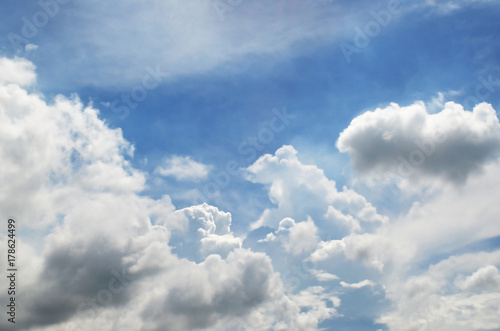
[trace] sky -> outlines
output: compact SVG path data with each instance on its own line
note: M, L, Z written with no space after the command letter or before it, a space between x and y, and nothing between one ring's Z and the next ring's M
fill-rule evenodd
M67 331L108 330L283 330L409 331L414 330L500 330L500 121L500 5L494 0L358 0L132 0L120 1L72 0L2 1L0 13L0 252L2 316L0 330ZM16 292L8 293L8 219L15 220ZM10 322L7 304L15 297L15 323Z

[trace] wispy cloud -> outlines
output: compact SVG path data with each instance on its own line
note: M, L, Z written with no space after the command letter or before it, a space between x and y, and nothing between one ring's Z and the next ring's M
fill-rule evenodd
M192 160L190 156L172 156L164 161L164 165L157 167L154 172L162 176L173 177L181 181L198 181L207 178L207 177L212 167Z

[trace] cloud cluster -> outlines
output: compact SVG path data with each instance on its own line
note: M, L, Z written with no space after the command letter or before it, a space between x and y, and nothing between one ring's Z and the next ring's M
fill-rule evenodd
M500 291L498 287L498 269L494 266L499 264L500 250L490 253L482 252L453 256L430 266L426 272L409 278L403 281L399 280L388 286L388 297L392 299L396 306L395 310L382 316L379 321L388 324L391 329L404 330L491 330L500 328L500 320L498 313L498 309L500 301Z
M433 180L439 183L451 182L456 185L443 185L431 194L414 197L413 205L396 219L381 225L369 233L360 234L354 233L337 240L322 241L311 255L313 261L332 261L340 255L351 261L357 261L379 272L388 299L393 303L396 309L382 315L377 321L395 330L460 330L497 329L500 324L497 311L500 292L499 286L498 259L500 251L496 248L489 252L466 253L472 243L480 246L484 240L500 235L500 228L497 221L500 214L494 203L500 197L497 189L500 166L499 158L500 126L495 110L488 104L478 104L471 112L454 103L446 103L441 111L430 114L421 102L406 108L393 104L386 108L367 112L355 118L340 135L337 145L340 151L349 153L354 167L361 175L373 179L392 178L402 163L397 160L401 157L411 161L418 151L423 157L421 164L413 165L407 178L411 184ZM418 189L401 185L402 193ZM349 287L347 282L341 286Z
M377 213L376 208L363 197L354 191L345 187L341 192L337 190L335 182L327 178L322 170L316 166L303 164L297 157L297 151L291 146L283 146L273 155L267 154L262 156L253 164L247 168L247 179L253 182L266 185L269 190L269 198L277 207L266 209L252 227L256 228L263 226L277 227L279 222L288 217L295 219L307 219L309 215L319 227L329 232L330 237L337 236L354 231L362 231L362 226L371 223L386 223L387 218Z
M317 166L301 163L293 146L283 146L273 154L265 154L246 169L245 178L265 188L273 205L265 210L251 226L263 235L254 244L232 234L232 215L206 203L177 210L167 195L154 199L143 194L148 175L130 166L135 148L124 139L119 129L110 129L92 106L84 106L77 96L55 98L52 102L26 89L37 81L33 65L26 60L0 58L0 65L8 74L0 83L0 209L18 219L23 228L37 230L20 236L21 285L20 328L31 330L229 330L233 329L270 330L316 330L326 320L341 317L343 305L356 294L390 301L392 309L371 311L378 321L395 330L463 330L500 328L500 250L467 252L468 247L500 234L499 209L493 207L500 198L500 163L498 157L500 126L493 107L484 103L467 112L458 104L447 103L441 112L429 114L422 103L403 108L396 105L359 115L341 135L337 146L352 157L354 167L365 176L382 177L397 173L399 154L411 161L411 153L418 148L426 160L407 177L412 181L434 179L461 185L445 185L430 195L417 195L409 209L390 219L351 187L338 188ZM201 174L202 167L183 157L178 168L168 164L157 172ZM5 237L0 237L0 246L6 246Z
M49 104L42 95L28 92L22 86L35 83L34 66L25 60L0 58L0 64L10 73L0 84L0 169L2 189L0 197L0 209L17 219L23 229L36 228L33 235L20 235L19 253L22 290L18 327L28 330L116 330L120 329L173 330L199 329L221 330L250 323L255 330L282 329L292 330L315 329L320 321L336 315L336 310L326 305L329 300L338 300L320 288L296 296L288 294L268 255L241 248L241 239L234 237L231 231L231 215L206 204L175 210L168 196L155 199L142 195L147 175L135 169L129 164L134 149L123 137L119 129L110 129L99 117L99 111L89 106L84 106L76 96L69 98L58 96ZM6 319L1 319L0 329L7 328ZM0 301L5 302L7 292L1 292ZM259 317L257 322L249 321L250 316ZM4 248L6 237L1 237L0 243ZM5 268L3 259L0 266Z

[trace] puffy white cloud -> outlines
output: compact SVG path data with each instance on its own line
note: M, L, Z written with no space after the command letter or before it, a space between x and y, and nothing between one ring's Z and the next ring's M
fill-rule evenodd
M164 176L172 176L178 180L191 181L197 181L203 179L207 177L210 171L210 167L201 163L197 162L193 160L188 156L183 157L179 156L173 156L165 160L165 165L157 167L154 172Z
M500 273L496 266L490 265L482 268L478 270L474 273L466 278L462 281L458 281L458 285L462 290L469 291L500 291Z
M35 66L33 63L23 58L17 58L11 59L3 57L0 57L0 72L2 72L0 79L0 85L12 84L16 84L20 86L27 86L31 85L35 82L36 78L35 71L34 73Z
M219 254L225 257L233 249L241 247L242 243L242 239L234 237L230 229L231 221L231 214L226 212L221 211L216 207L205 204L188 207L175 212L175 222L177 223L174 228L172 240L175 244L176 248L176 252L182 255L187 254L193 257L203 258L211 254Z
M315 166L302 164L297 156L297 151L291 146L283 146L273 155L267 154L261 157L253 164L247 168L247 178L254 183L260 183L269 187L269 199L278 207L266 209L252 227L257 228L265 225L273 227L277 227L280 221L288 217L295 219L306 219L309 215L321 229L328 232L330 236L340 236L353 230L360 231L360 221L366 223L386 223L387 218L378 214L375 208L363 197L352 190L344 187L342 191L338 191L334 181L328 179L322 170Z
M340 151L349 153L353 166L361 175L377 178L407 178L415 182L422 178L441 179L457 183L463 183L472 174L483 168L485 164L495 159L500 154L500 124L495 111L489 104L483 103L476 106L473 111L464 110L461 105L451 102L446 103L444 108L440 113L429 114L425 106L421 101L403 108L393 103L385 108L367 112L355 118L348 127L341 133L336 145Z
M0 183L4 189L0 192L0 205L3 210L20 218L33 220L28 226L45 226L56 222L58 214L64 214L75 202L92 193L112 191L117 194L130 194L143 188L145 178L143 173L131 167L127 158L133 154L133 147L123 139L120 129L111 130L98 117L98 111L89 106L85 108L76 96L69 99L58 95L52 104L47 104L40 95L28 93L18 85L1 85L0 104L0 118L2 125L0 136L0 144L3 161L0 166ZM23 60L11 60L2 59L3 63L10 62L23 77L34 77L34 67Z
M324 241L319 243L318 247L311 255L311 261L324 261L336 255L343 254L350 260L363 262L367 266L383 272L385 264L389 263L400 257L401 254L404 254L404 248L399 246L399 242L394 242L389 238L375 234L353 234L338 240ZM397 247L400 249L395 249Z
M309 253L314 250L318 242L319 237L317 236L318 229L311 218L309 218L305 221L296 223L292 218L285 218L280 222L277 230L273 233L269 233L265 239L260 241L273 241L277 240L281 242L286 252L290 252L294 255L299 255L305 253Z

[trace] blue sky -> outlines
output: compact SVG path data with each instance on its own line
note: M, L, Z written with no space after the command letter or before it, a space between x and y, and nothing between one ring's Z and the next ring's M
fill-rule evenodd
M499 6L493 1L337 1L333 0L219 1L101 1L51 0L17 2L7 0L0 13L0 68L3 158L1 207L21 220L26 268L26 308L18 314L22 330L120 330L126 325L133 330L235 330L245 324L249 330L500 330L499 314L491 315L500 299L499 209L495 207L500 160L500 125L498 121L500 78ZM106 289L112 268L127 270L135 279L106 303L90 309L81 308ZM41 318L41 297L51 292L51 309ZM71 275L88 273L89 281L77 277L71 286L65 284ZM59 270L60 288L48 275ZM141 297L133 310L131 296ZM46 289L34 287L47 281Z

